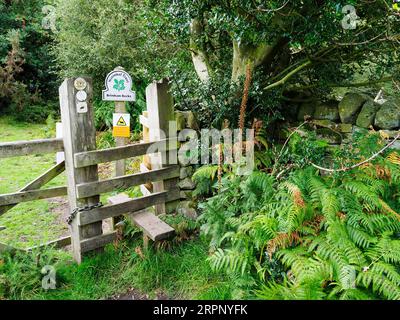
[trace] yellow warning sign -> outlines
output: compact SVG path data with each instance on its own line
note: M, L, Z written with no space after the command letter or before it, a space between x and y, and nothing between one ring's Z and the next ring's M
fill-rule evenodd
M115 126L117 127L113 127L113 136L116 137L124 137L129 138L130 136L130 132L129 127L123 126L125 127L123 127Z
M123 117L121 116L117 122L117 126L127 126L127 125Z
M130 136L130 115L126 113L114 113L113 116L113 136L116 137L122 137L129 138Z

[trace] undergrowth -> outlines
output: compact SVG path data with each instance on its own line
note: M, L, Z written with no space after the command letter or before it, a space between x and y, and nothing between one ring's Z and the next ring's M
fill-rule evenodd
M400 208L400 157L397 152L388 151L368 163L346 172L324 175L311 166L302 164L299 168L288 172L283 178L278 179L273 175L258 171L244 177L226 173L218 193L199 205L203 212L200 218L202 233L209 242L212 254L208 260L214 270L226 273L235 279L245 297L255 296L261 299L400 299L400 216L397 212ZM374 142L363 136L347 149L347 154L354 163L380 147L378 140ZM196 175L203 178L214 170L202 168Z
M37 250L31 253L19 252L0 255L0 299L55 299L59 300L74 299L107 299L127 292L132 288L151 299L161 293L171 299L230 299L234 285L228 277L214 272L207 261L207 244L196 236L196 224L180 217L167 217L169 223L177 228L177 237L168 242L164 241L157 246L151 246L147 251L143 249L140 233L133 227L128 224L125 231L125 240L106 246L104 253L85 258L81 265L76 264L69 253L54 249ZM50 290L42 289L43 269L46 265L56 268L56 290Z

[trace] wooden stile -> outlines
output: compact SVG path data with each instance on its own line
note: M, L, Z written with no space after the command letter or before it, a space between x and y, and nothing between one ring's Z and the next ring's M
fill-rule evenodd
M61 248L65 247L71 244L71 236L66 236L58 239L47 242L46 243L31 247L27 248L26 251L29 252L39 249L48 247Z
M163 139L177 140L177 134L173 98L169 91L170 87L167 79L150 84L146 89L146 97L149 131L149 141L156 141ZM159 169L165 167L169 167L171 164L169 151L160 152L151 156L151 169ZM159 192L163 190L168 190L173 188L177 188L179 181L179 176L175 177L171 177L162 181L153 182L153 192ZM155 208L157 214L174 212L177 205L176 201L167 204L156 205ZM170 125L175 125L175 128L171 128ZM175 165L177 162L177 156L176 159Z
M139 228L141 228L147 237L154 241L158 241L166 239L172 236L176 232L173 228L163 221L156 216L151 212L147 210L143 210L134 214L130 214L129 219L133 221Z
M180 197L180 191L178 186L180 169L176 162L169 160L169 153L177 150L178 146L175 126L170 127L170 121L174 121L173 99L169 92L169 86L166 80L152 83L146 90L148 108L139 119L144 127L144 143L126 145L127 139L119 139L116 147L103 150L96 150L96 136L93 107L93 87L91 78L73 78L65 80L59 89L62 125L62 134L58 131L58 138L4 143L0 143L0 158L64 151L65 159L15 193L0 195L0 216L20 202L56 197L68 194L71 215L70 224L71 236L64 237L23 250L0 243L0 252L17 250L30 252L47 246L63 247L71 244L74 259L80 264L85 253L100 250L107 244L115 240L117 235L115 231L103 235L102 221L109 218L117 219L124 214L144 231L144 245L146 246L149 239L156 241L167 238L174 233L174 229L156 216L148 209L155 206L157 214L166 212L167 205L175 207ZM137 185L141 186L144 196L133 199L126 196L110 197L110 205L102 206L100 202L100 194L120 189L124 189ZM99 181L97 164L116 161L116 177ZM141 166L141 173L125 175L125 159L143 155L144 162ZM45 189L39 189L65 170L67 177L68 187L56 187ZM116 112L124 112L125 103L116 103ZM83 95L77 96L78 90L85 90L87 98L83 101L79 100Z
M110 243L116 240L116 232L111 232L111 233L99 235L91 238L87 238L81 241L80 244L81 248L80 248L82 253L84 253L95 250L96 249L101 248Z

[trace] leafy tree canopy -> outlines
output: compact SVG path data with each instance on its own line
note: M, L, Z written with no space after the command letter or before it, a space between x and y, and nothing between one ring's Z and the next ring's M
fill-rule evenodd
M45 16L42 9L48 2L41 0L30 1L12 0L0 2L0 112L10 112L20 119L33 121L42 120L54 106L44 106L44 100L55 100L57 96L57 79L55 71L56 67L50 53L50 47L52 40L51 35L48 30L43 27L42 22Z
M252 95L259 98L255 105L262 103L261 109L267 105L274 106L279 105L280 101L311 94L328 94L333 87L350 86L365 86L391 80L398 76L399 15L392 9L392 1L324 1L320 0L290 1L285 0L273 1L241 1L237 0L197 1L147 0L151 13L152 26L161 37L174 42L177 48L186 48L192 59L199 80L209 89L213 82L220 83L209 90L208 95L212 98L207 104L207 108L217 104L219 110L227 110L223 116L229 116L240 101L229 99L226 94L227 90L221 83L237 82L244 75L248 64L255 75ZM228 92L231 98L237 97L237 88ZM352 5L356 12L343 10L346 5ZM355 21L355 29L351 29L351 21ZM361 74L363 81L356 81ZM228 103L230 108L222 108Z

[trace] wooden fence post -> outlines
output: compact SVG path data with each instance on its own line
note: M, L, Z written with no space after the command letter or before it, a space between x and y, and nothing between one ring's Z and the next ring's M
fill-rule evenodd
M156 141L171 138L177 138L176 125L175 126L175 130L171 130L170 125L170 121L175 122L174 104L172 95L169 92L170 87L167 79L150 84L146 89L146 99L148 116L149 132L149 137L150 141ZM177 163L169 163L169 152L159 152L151 156L151 169L153 170L162 168ZM175 178L153 183L153 192L158 192L178 188L179 178ZM178 201L171 202L155 206L156 214L166 213L170 213L176 210ZM177 152L175 150L171 152Z
M78 199L76 192L76 185L80 183L98 181L97 165L81 168L74 168L74 154L80 152L96 150L96 134L94 120L94 116L92 104L93 92L92 80L89 78L83 78L87 86L80 78L80 88L85 87L80 91L85 91L87 95L86 101L82 102L87 104L87 110L77 99L76 95L78 91L74 84L76 78L65 79L59 90L60 98L61 115L63 127L63 132L65 159L66 171L68 183L68 194L70 210L87 205L93 205L99 203L99 196L93 196L88 198ZM79 264L82 260L82 251L81 241L85 239L91 238L102 235L102 222L97 222L84 226L78 226L78 218L75 218L70 225L73 256ZM76 108L83 107L79 110ZM89 212L84 214L90 214Z
M116 161L115 166L115 175L116 177L120 176L124 176L126 173L126 160L124 159ZM115 113L127 113L126 105L126 101L115 101ZM117 137L115 138L116 146L123 146L129 144L129 138L121 137ZM124 71L124 67L117 67L113 70L116 71Z

